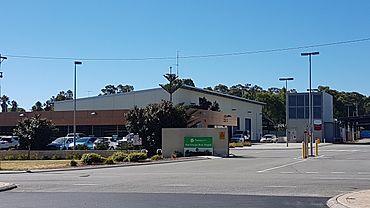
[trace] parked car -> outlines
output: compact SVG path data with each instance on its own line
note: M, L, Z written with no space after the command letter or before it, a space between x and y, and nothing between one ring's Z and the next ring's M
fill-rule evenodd
M14 148L18 148L19 144L19 140L17 136L0 136L0 149L7 149Z
M113 150L117 149L118 145L118 141L114 139L111 137L100 137L95 140L93 145L93 149L97 149L97 147L99 144L103 144L107 145L107 149L112 150Z
M81 138L76 140L76 146L81 145L86 146L88 150L89 149L93 149L93 147L94 141L98 138L94 137L83 137ZM74 147L74 142L73 142L69 144L69 148L67 149L73 149Z
M60 137L56 139L49 144L47 145L48 149L60 150L64 150L68 149L69 145L69 144L73 143L73 137Z
M230 142L233 143L242 143L248 140L247 136L246 136L242 134L235 134L230 138Z
M76 133L76 138L79 138L86 137L86 135L82 133ZM65 136L67 137L71 137L74 138L74 133L69 133Z
M278 137L277 139L276 135L271 134L267 134L263 136L260 140L261 143L276 143L278 141Z

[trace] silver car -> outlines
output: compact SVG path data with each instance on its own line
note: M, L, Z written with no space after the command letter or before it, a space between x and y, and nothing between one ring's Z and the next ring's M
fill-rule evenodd
M276 135L271 134L267 134L263 136L260 140L261 143L276 143L278 141L278 137L277 139Z

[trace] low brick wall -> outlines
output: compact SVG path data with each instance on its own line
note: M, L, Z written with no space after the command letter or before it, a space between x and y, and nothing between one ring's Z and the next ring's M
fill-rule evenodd
M32 150L30 154L31 159L42 159L47 157L48 158L63 158L70 157L77 154L81 155L85 153L96 153L104 157L108 157L118 151L116 150L111 151L109 150L54 150L36 151ZM25 157L28 153L28 151L26 150L1 150L0 153L0 159L3 160L7 156L12 156L15 158L19 158L17 157L24 155ZM139 152L136 150L130 150L127 152Z

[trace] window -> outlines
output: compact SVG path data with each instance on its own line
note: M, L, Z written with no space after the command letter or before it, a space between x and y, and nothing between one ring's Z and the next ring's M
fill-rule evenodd
M289 118L292 119L296 119L297 117L297 108L293 107L290 107L289 110Z
M305 116L305 111L304 113L305 108L303 107L297 107L297 118L299 119L303 119Z
M289 95L288 100L289 98L289 106L296 106L297 104L297 96L295 95Z
M321 95L313 95L313 106L321 106L321 97L322 99Z
M309 95L307 94L303 95L305 96L305 106L309 106Z
M309 117L309 108L307 105L305 108L305 118L308 119Z
M314 107L313 110L313 115L314 119L321 119L321 107Z
M298 95L297 98L297 106L304 106L305 102L304 103L305 99L305 96L303 95Z

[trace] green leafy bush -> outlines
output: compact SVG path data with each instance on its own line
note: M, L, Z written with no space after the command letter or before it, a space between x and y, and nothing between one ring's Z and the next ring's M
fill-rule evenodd
M74 167L77 166L77 162L75 160L71 160L70 162L70 166Z
M104 162L104 164L108 164L109 165L114 164L113 158L111 157L107 158Z
M173 158L183 157L183 153L178 151L174 151L172 155L170 156Z
M28 160L28 158L27 154L21 154L17 155L17 160Z
M44 160L50 160L50 157L47 155L43 155L41 159Z
M81 158L82 163L85 164L90 165L96 163L94 164L98 163L101 163L105 161L105 158L98 154L94 153L85 153L87 154L83 154Z
M154 161L161 160L164 158L160 155L155 155L150 158L150 159Z
M87 150L88 149L86 145L84 145L78 144L76 147L77 150Z
M95 148L97 150L107 150L109 148L109 144L105 143L100 143L96 145Z
M4 157L4 160L15 160L16 158L12 155L8 155Z
M73 153L75 154L70 154L66 156L66 159L70 160L74 159L72 160L80 160L81 159L81 155L77 153Z
M112 156L113 161L119 162L123 162L128 161L128 154L124 152L115 152Z
M147 158L147 154L145 153L130 153L128 156L128 160L131 162L137 162L142 160L146 160Z
M60 156L56 155L52 155L51 159L54 160L60 160L62 158Z

